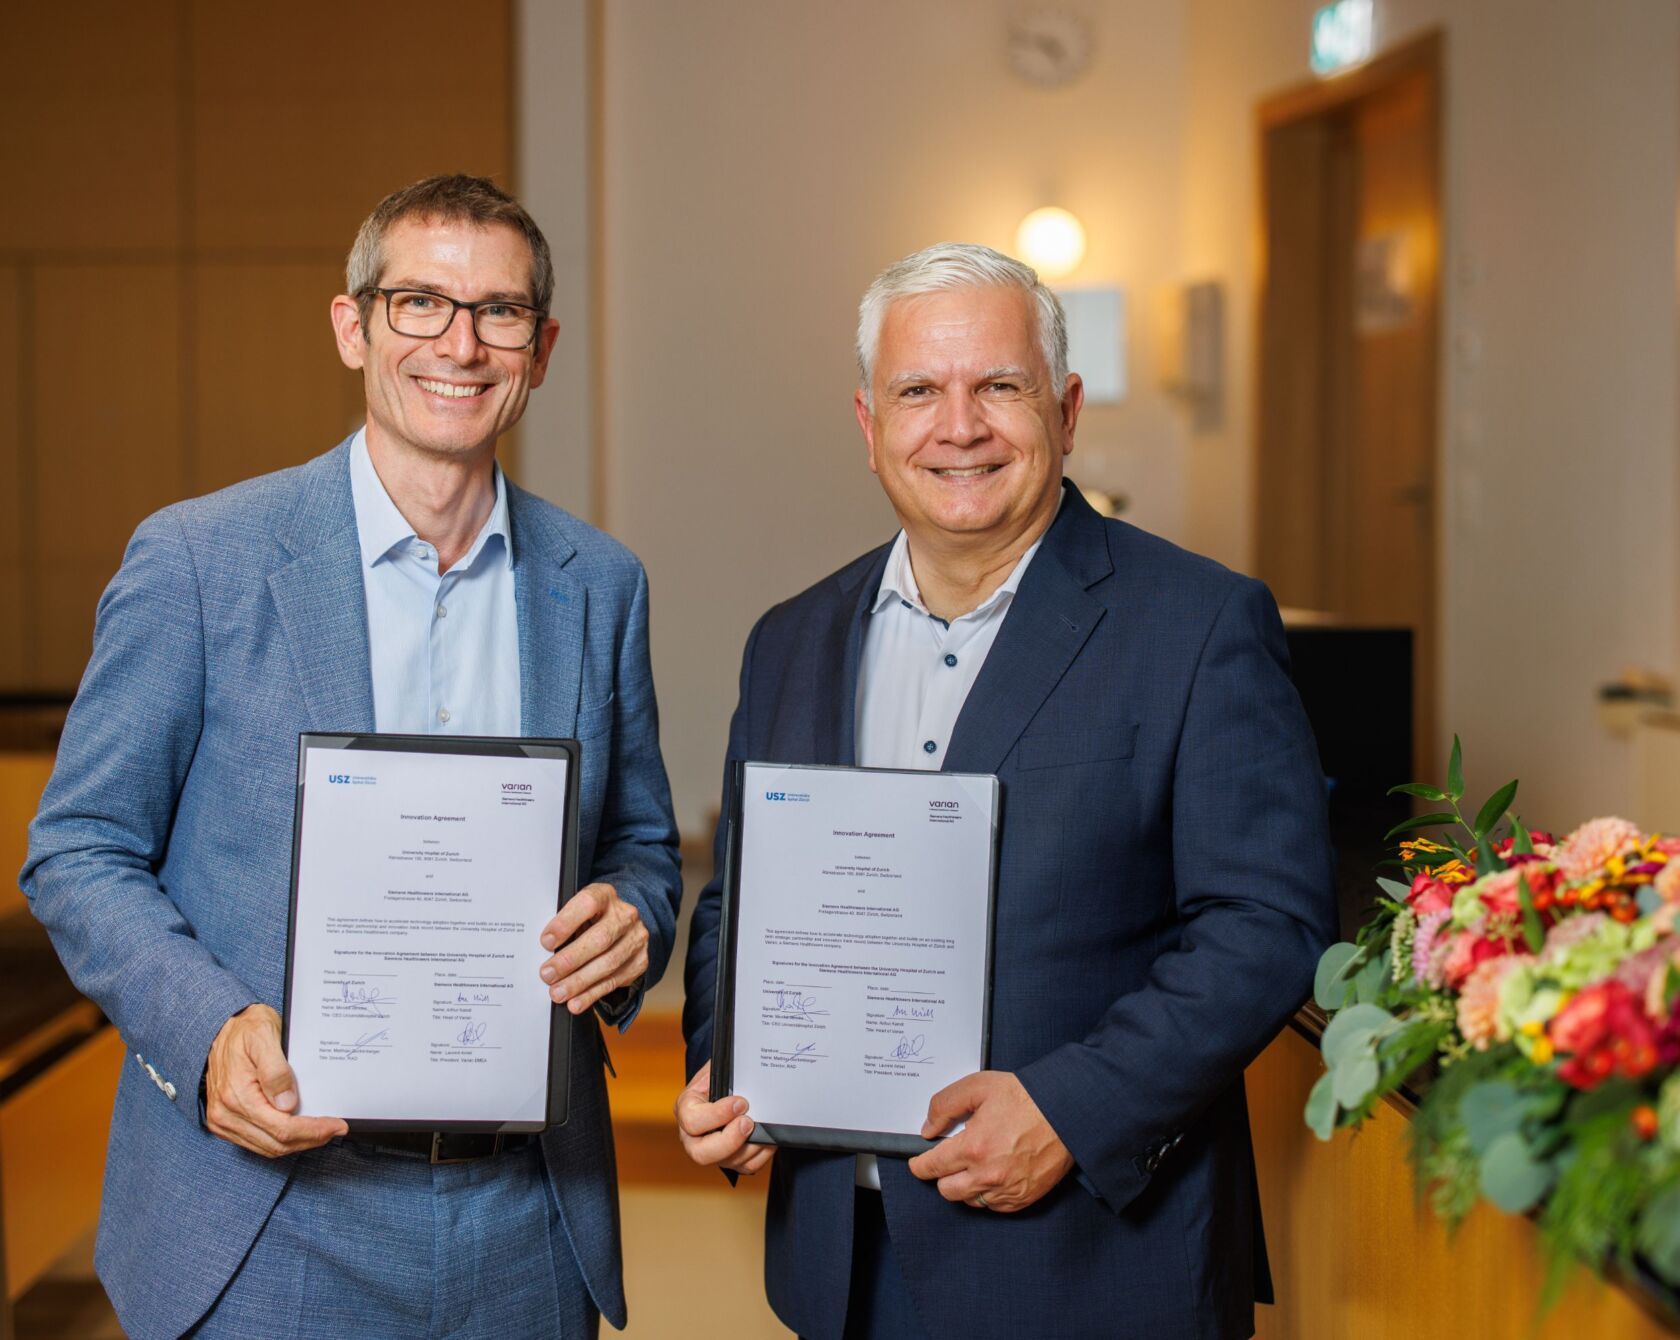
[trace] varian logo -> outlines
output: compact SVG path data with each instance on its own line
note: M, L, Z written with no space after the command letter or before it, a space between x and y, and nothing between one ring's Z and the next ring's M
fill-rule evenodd
M500 785L502 805L519 807L532 804L534 800L533 788L530 783L518 782L502 782Z

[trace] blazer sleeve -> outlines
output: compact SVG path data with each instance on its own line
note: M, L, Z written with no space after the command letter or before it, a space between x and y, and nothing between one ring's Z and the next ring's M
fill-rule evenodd
M111 1018L126 1043L177 1089L175 1105L185 1120L198 1124L197 1088L212 1042L227 1019L259 998L200 942L158 881L179 799L200 737L204 706L205 642L196 568L178 521L166 511L142 523L98 606L92 656L65 726L52 775L29 833L29 850L19 881L76 986Z
M1155 959L1146 986L1113 1002L1090 1034L1027 1065L1017 1075L1076 1161L1084 1181L1116 1212L1138 1195L1175 1139L1210 1101L1232 1085L1307 995L1318 956L1334 937L1335 925L1325 790L1312 734L1287 670L1286 644L1275 604L1263 584L1242 578L1213 619L1194 671L1174 765L1172 807L1174 895L1181 928L1176 945ZM1091 887L1102 897L1100 872L1091 873Z
M592 869L583 873L584 881L612 883L619 896L635 906L649 932L647 973L639 986L610 996L600 1004L604 1019L623 1030L639 1011L644 991L664 974L672 949L681 894L680 847L669 787L658 739L658 712L651 667L648 628L648 585L644 569L637 563L631 603L618 649L615 677L611 759L606 778L606 791Z
M762 617L750 633L743 653L737 706L732 716L727 743L719 821L714 834L712 877L700 894L691 919L685 973L683 1028L686 1044L685 1077L689 1079L711 1058L717 966L722 947L719 942L727 836L734 801L730 780L734 765L748 756L750 677L755 650L764 621Z

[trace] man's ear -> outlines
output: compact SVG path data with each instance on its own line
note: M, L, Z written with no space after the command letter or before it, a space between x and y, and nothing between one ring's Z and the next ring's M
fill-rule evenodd
M533 363L530 386L533 390L541 385L546 375L546 370L558 337L559 325L557 320L551 318L544 320L538 334L537 343L533 351Z
M879 474L875 456L875 428L873 414L864 391L860 388L854 392L854 411L860 428L866 441L868 467L873 472Z
M332 299L330 314L339 355L345 366L354 370L363 369L366 359L366 336L361 319L359 306L353 297L341 294Z
M1064 440L1063 455L1070 454L1073 448L1075 428L1083 405L1084 396L1082 379L1077 373L1068 373L1066 379L1065 388L1060 404Z

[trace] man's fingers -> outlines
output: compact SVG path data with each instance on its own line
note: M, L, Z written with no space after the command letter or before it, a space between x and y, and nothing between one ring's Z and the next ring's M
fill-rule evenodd
M730 1121L744 1114L747 1107L746 1100L734 1095L724 1097L716 1102L707 1102L701 1097L689 1100L690 1090L685 1090L676 1107L676 1115L679 1127L687 1135L699 1137L720 1129Z
M591 884L581 889L563 905L545 927L540 938L544 947L552 951L569 941L580 927L600 916L615 893L609 885Z
M646 932L641 931L610 945L550 988L551 997L558 1003L570 1001L575 1014L618 985L635 980L646 972Z
M247 1034L246 1052L262 1094L273 1107L285 1112L294 1111L298 1101L294 1076L277 1038L265 1030L255 1030Z
M762 1171L772 1161L777 1148L772 1145L746 1145L738 1155L724 1162L723 1166L742 1175L753 1175Z
M703 1166L721 1165L744 1148L755 1125L749 1116L740 1116L721 1129L702 1136L696 1137L683 1133L680 1138L686 1151L692 1160Z
M935 1181L959 1172L968 1166L967 1152L960 1136L942 1140L932 1149L911 1159L908 1165L909 1171L918 1178L925 1181Z
M937 1189L942 1197L951 1202L972 1203L979 1194L988 1192L988 1186L971 1170L966 1169L953 1175L940 1178L937 1183Z
M927 1118L922 1127L922 1138L933 1138L947 1129L956 1121L972 1113L978 1105L982 1094L981 1074L973 1074L962 1078L940 1090L930 1099Z

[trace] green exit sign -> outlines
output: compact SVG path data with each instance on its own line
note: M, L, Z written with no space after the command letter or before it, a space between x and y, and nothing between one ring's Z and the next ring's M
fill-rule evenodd
M1316 10L1312 22L1310 60L1312 71L1321 76L1329 75L1367 60L1373 50L1374 0L1337 0Z

